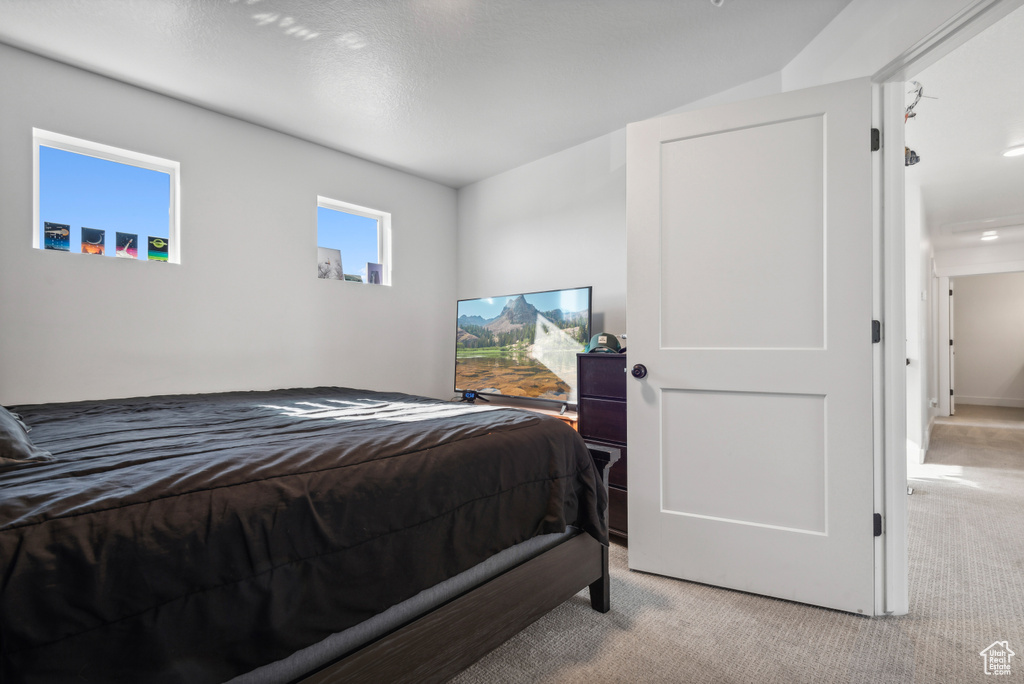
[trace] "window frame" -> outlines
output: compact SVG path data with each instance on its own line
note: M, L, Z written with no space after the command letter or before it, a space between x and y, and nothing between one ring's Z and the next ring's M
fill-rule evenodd
M180 166L179 162L53 132L33 127L33 219L32 244L35 249L40 249L40 146L47 147L145 169L165 173L170 176L168 238L169 242L167 263L180 264L181 247L180 214Z
M338 200L317 194L317 209L324 208L377 220L377 237L378 253L377 258L382 267L382 286L392 286L391 247L391 213ZM318 227L318 218L314 223L314 228ZM314 240L314 250L318 246ZM342 254L342 261L344 264L344 254ZM316 230L314 230L314 238L316 234ZM367 283L354 283L358 284L369 284Z

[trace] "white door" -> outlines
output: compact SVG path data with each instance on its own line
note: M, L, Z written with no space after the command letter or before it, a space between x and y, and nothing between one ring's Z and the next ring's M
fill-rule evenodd
M641 122L627 128L627 171L629 363L646 365L647 377L628 381L630 568L858 613L874 614L872 322L873 234L871 137L872 87L865 79Z

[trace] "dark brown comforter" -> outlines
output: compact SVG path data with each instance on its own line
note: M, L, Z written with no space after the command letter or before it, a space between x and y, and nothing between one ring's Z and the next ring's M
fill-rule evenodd
M453 404L400 394L321 388L317 389L166 397L18 407L35 443L54 454L55 461L21 465L0 473L0 677L3 682L217 682L280 658L361 621L523 540L575 524L605 543L604 496L589 454L578 435L560 421L517 410Z

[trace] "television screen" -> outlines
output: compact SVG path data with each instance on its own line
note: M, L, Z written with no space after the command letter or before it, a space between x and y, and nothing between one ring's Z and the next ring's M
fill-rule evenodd
M474 390L482 394L493 394L576 403L576 353L582 352L590 337L591 303L591 287L584 287L459 301L457 311L455 391Z

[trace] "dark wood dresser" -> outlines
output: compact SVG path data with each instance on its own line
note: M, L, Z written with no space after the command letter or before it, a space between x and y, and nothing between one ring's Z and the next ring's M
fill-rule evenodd
M617 453L619 457L608 473L609 509L609 528L614 533L625 537L628 531L627 518L626 397L626 355L611 353L581 353L577 355L578 398L578 431L584 439L600 470Z

